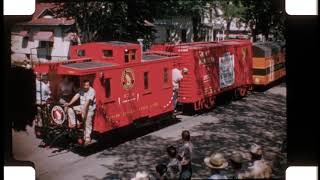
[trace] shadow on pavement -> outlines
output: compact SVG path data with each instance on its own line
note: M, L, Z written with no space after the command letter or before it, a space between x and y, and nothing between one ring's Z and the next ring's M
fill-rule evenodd
M233 150L241 151L246 156L252 142L262 145L265 151L265 158L273 163L273 178L284 178L284 174L286 166L286 153L281 153L281 144L286 137L286 102L284 96L273 94L266 94L257 92L253 92L254 96L250 95L243 99L227 104L222 105L211 111L207 115L220 119L219 123L204 123L193 128L190 133L197 132L198 136L191 136L195 149L193 161L194 178L207 178L210 172L203 162L204 157L208 156L214 152L223 152L228 159ZM152 174L155 174L155 166L160 163L167 163L168 161L165 150L167 146L172 145L176 146L181 142L150 135L138 139L132 138L133 139L116 147L112 147L99 154L96 158L119 157L119 159L114 165L101 165L108 169L111 173L107 173L103 179L109 179L123 177L129 178L134 176L137 171L148 171ZM230 176L232 174L232 170L228 168L225 173ZM87 175L93 178L95 176Z

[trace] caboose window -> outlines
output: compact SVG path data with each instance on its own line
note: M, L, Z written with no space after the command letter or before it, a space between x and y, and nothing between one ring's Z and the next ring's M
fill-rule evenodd
M77 56L81 57L85 56L85 50L81 49L78 49L77 52Z
M136 59L136 49L132 49L131 52L131 59L134 60Z
M144 89L148 89L149 88L148 77L148 72L144 72Z
M110 98L111 96L111 89L110 82L110 78L106 78L108 79L105 79L104 86L105 84L105 94L106 98Z
M168 82L168 68L164 68L164 83L167 84Z
M130 61L134 61L136 58L136 49L127 50L126 48L125 53L125 62L128 63Z
M125 63L128 63L129 61L129 54L128 50L126 51L125 52Z
M103 50L103 53L105 57L112 57L113 55L113 51L111 50Z

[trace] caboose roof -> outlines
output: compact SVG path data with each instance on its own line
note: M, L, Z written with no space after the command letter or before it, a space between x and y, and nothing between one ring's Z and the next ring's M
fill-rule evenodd
M107 62L89 61L85 61L87 62L80 62L64 64L61 64L58 70L58 74L62 74L77 75L83 75L95 73L98 71L107 67L112 67L117 65Z
M108 41L106 42L91 42L83 44L84 45L93 44L99 44L106 45L121 46L135 45L139 45L137 44L127 42L117 41ZM82 46L83 45L78 45L78 46Z
M74 63L66 64L62 65L62 67L66 67L74 69L83 70L93 69L100 68L109 67L114 66L114 64L106 62L98 62L94 61L90 61L88 62L84 62Z
M145 53L142 57L142 60L147 61L151 61L163 59L168 57L166 56L154 54L146 55Z

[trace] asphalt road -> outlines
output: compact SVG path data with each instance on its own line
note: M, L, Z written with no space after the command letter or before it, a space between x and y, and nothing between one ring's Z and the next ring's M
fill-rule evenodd
M280 153L280 147L282 142L286 137L286 88L284 83L263 92L250 92L246 98L239 100L221 104L210 112L191 116L183 115L178 115L179 122L169 126L153 128L144 135L132 131L134 138L128 138L93 154L86 156L81 156L67 150L55 153L54 149L38 148L40 140L35 138L32 127L28 127L26 132L13 132L13 151L15 159L20 160L28 160L34 162L36 166L37 179L42 180L64 179L77 180L86 179L90 180L105 179L129 179L138 171L146 170L151 174L155 173L155 165L159 163L166 163L168 160L165 150L167 146L172 145L177 146L180 142L180 135L182 130L190 130L195 150L193 161L193 178L198 179L206 178L210 175L210 171L203 163L204 158L214 152L223 152L228 158L233 150L241 151L246 158L248 158L248 152L251 143L256 143L262 145L265 151L265 158L269 160L273 163L273 178L284 177L286 158L286 153ZM232 171L228 168L225 173L230 176ZM129 134L123 134L124 137L132 136Z

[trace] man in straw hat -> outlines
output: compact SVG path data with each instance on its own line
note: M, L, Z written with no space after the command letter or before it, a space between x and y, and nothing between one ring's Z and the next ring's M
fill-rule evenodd
M216 154L212 154L210 157L206 157L204 160L204 163L211 169L212 173L212 175L208 178L211 179L228 179L227 176L222 173L221 174L221 170L225 169L228 165L228 163L224 157L222 153L214 153Z
M150 180L150 178L147 172L143 171L141 172L137 172L134 178L131 178L131 180Z

